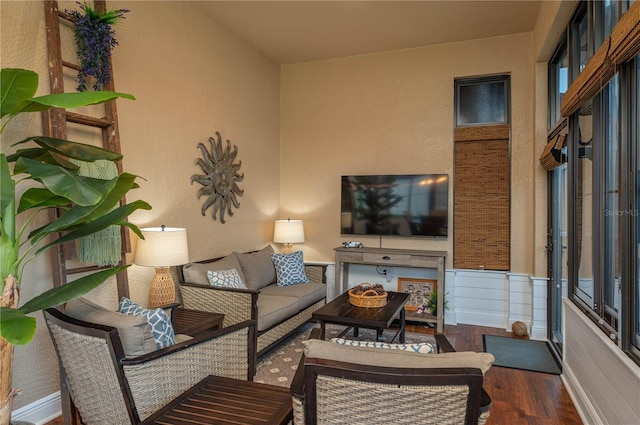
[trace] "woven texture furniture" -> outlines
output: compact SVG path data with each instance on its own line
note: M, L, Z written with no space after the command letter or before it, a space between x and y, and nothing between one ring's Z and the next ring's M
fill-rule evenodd
M250 321L212 332L202 334L184 342L136 358L125 358L117 329L72 319L56 309L47 309L44 314L60 363L61 388L67 390L71 400L61 400L69 406L65 423L75 423L77 409L84 424L135 424L143 420L209 375L214 375L243 380L251 379L253 372L252 359L255 354L251 339L252 329L256 324Z
M403 424L412 425L419 424L456 425L485 424L488 417L491 400L482 388L483 374L480 369L452 367L444 368L417 368L385 367L357 364L321 358L307 358L303 356L291 386L295 425L333 424L374 425ZM437 335L439 352L448 350L451 346L443 335ZM443 347L439 346L444 339Z
M258 320L258 302L259 290L241 289L206 286L185 282L183 273L178 269L180 299L183 307L187 309L219 313L224 314L224 327L248 320ZM302 325L311 319L312 313L325 304L324 299L301 310L295 314L269 328L262 331L255 330L255 342L257 349L257 355L260 356L291 334ZM305 270L308 277L311 281L325 282L325 272L326 266L306 265Z

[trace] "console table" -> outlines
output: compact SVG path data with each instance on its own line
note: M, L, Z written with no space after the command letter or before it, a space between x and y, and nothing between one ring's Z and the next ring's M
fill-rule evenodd
M418 314L407 312L407 320L435 323L437 332L443 332L444 297L445 289L444 267L447 251L437 251L402 249L372 248L356 248L336 247L335 252L335 283L340 294L346 292L348 288L349 265L352 264L433 269L437 269L437 316L429 314Z

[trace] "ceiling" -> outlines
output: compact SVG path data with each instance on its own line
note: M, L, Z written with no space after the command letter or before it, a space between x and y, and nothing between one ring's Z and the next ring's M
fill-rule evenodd
M222 23L279 64L286 64L453 42L533 31L541 0L519 0L485 1L481 0L365 1L201 1L197 3Z

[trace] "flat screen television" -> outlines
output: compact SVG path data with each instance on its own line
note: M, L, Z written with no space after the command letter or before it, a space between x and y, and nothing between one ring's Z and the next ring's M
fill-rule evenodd
M420 175L364 175L342 176L341 181L341 235L382 235L416 237L448 237L448 183L449 179L447 174L422 174Z

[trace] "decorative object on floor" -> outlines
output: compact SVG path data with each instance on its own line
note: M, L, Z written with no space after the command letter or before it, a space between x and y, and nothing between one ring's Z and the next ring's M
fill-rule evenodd
M432 295L436 293L437 289L437 279L409 278L398 277L398 292L402 292L411 294L409 300L405 306L406 310L414 311L421 309L423 313L435 314L435 310L432 310L430 302Z
M216 132L216 139L210 136L211 153L203 143L198 143L197 147L201 150L203 157L196 160L196 164L200 166L205 175L195 174L191 176L191 183L196 182L202 185L197 194L199 200L203 195L207 198L202 207L201 212L204 217L208 208L213 207L212 218L216 220L219 211L221 224L225 224L225 210L229 216L233 216L232 207L239 208L237 197L243 195L244 190L239 187L237 183L243 181L245 173L240 173L241 161L234 165L238 150L235 144L231 151L231 141L227 140L226 149L222 148L222 141L220 133Z
M498 366L516 369L560 375L562 372L561 367L553 356L549 342L545 341L532 340L488 335L483 335L483 351L491 353L495 356L494 366Z
M77 90L82 92L87 90L87 81L93 76L93 90L100 90L111 80L111 49L118 45L112 25L125 18L123 14L130 11L126 9L114 9L101 11L86 4L77 2L81 10L65 11L76 20L74 32L77 48L77 54L80 61L80 68L78 72L78 85Z
M149 288L149 306L153 308L167 305L175 302L175 284L169 272L169 267L189 263L187 237L186 228L170 228L163 225L159 227L145 228L140 229L145 238L138 241L134 263L141 266L151 266L157 269Z
M361 283L360 284L349 290L349 301L352 306L369 308L386 306L387 300L388 295L382 284Z
M317 326L312 323L308 323L297 333L259 359L256 374L253 381L257 382L289 387L299 363L303 350L302 341L308 340L312 329ZM406 343L436 343L433 335L406 332ZM354 337L352 329L341 338L365 341L371 341L375 339L375 330L360 329L358 338ZM338 325L326 324L327 338L336 338L346 327ZM391 341L396 331L390 330L383 333L384 341ZM455 341L449 340L453 345Z
M302 220L292 220L289 218L286 220L276 220L274 228L274 243L283 243L284 246L281 252L287 254L293 252L293 243L303 243L305 240L303 222Z
M514 335L522 337L528 335L527 325L524 322L520 321L516 321L512 323L512 331Z

